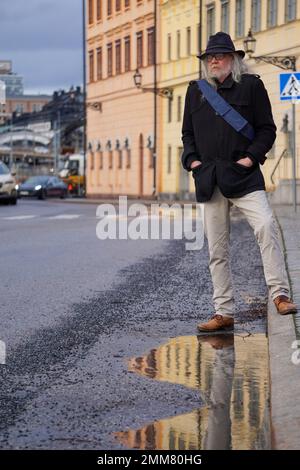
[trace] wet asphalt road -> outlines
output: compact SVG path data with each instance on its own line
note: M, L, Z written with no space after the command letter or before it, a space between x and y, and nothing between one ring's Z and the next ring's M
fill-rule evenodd
M128 371L127 362L131 357L136 357L174 337L196 334L195 326L201 320L207 319L212 313L212 287L209 274L207 244L201 251L185 251L184 240L113 240L99 241L96 236L96 206L50 201L21 201L17 207L0 206L1 263L0 267L1 331L0 339L6 343L7 351L6 365L0 365L1 391L0 448L5 449L124 449L114 438L113 433L131 428L139 428L149 422L187 412L201 405L198 392L179 385L151 380ZM259 251L250 227L237 211L232 214L232 270L235 290L238 327L241 331L264 332L266 328L266 314L267 294Z

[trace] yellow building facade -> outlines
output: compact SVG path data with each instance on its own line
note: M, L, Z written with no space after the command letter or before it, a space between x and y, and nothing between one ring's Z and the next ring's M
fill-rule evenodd
M173 85L174 92L173 108L170 113L167 103L163 103L160 146L159 153L161 160L161 194L184 198L193 197L194 185L192 177L181 169L180 158L182 149L181 128L185 94L189 81L199 79L199 61L195 56L199 49L204 50L209 36L219 31L224 31L230 34L237 49L244 49L243 42L250 28L256 40L256 50L254 56L295 56L298 64L300 52L300 0L202 0L201 28L199 28L200 20L200 2L189 0L162 0L160 9L161 29L162 58L160 75L161 79L159 86ZM274 189L283 178L290 184L292 176L292 106L290 102L280 102L279 81L279 74L293 71L283 70L273 65L246 56L245 60L249 68L249 72L259 74L264 82L269 94L273 110L274 119L277 126L277 138L265 164L261 167L265 177L267 189ZM300 174L300 142L299 138L300 120L300 106L296 106L296 165L298 179ZM277 161L286 149L284 155L274 172ZM270 179L273 172L273 181Z
M173 87L173 102L162 101L162 111L161 115L159 149L158 153L160 162L160 193L163 198L172 198L177 197L181 199L187 197L193 190L193 182L191 176L182 167L180 158L182 151L181 131L186 89L190 80L199 79L199 59L195 56L199 51L199 1L193 0L161 0L160 5L160 30L161 34L160 69L161 80L158 87Z
M137 67L142 76L142 87L154 88L154 0L88 0L87 5L87 74L88 78L87 97L88 106L87 125L87 195L91 197L127 195L133 197L152 197L154 186L153 152L154 148L154 94L145 92L135 86L133 77ZM158 89L172 89L173 99L168 99L158 96L156 113L157 125L156 192L160 198L194 199L194 183L191 174L182 169L180 158L182 151L181 131L185 96L189 81L199 79L201 63L195 54L205 49L209 35L222 30L230 34L237 48L243 48L243 42L250 28L256 40L256 50L253 56L295 56L298 65L300 50L300 0L157 0L156 71ZM277 139L262 168L268 189L274 189L280 181L285 180L290 183L292 176L292 106L290 102L281 102L279 95L279 73L289 72L262 61L258 62L246 55L250 72L259 74L264 82L269 94L277 127ZM300 106L296 106L296 128L297 176L300 176ZM284 156L274 172L277 161L285 150Z

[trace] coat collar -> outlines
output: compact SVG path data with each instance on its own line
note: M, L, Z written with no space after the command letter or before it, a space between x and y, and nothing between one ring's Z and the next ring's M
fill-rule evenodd
M231 88L233 86L234 82L231 72L226 78L223 83L220 83L217 79L217 87L218 89L227 88Z

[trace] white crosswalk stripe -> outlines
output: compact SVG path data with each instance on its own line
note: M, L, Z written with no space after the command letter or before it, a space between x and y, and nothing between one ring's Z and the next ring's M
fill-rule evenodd
M49 219L58 219L60 220L65 219L67 220L79 218L82 215L78 214L61 214L59 215L46 217Z
M13 216L1 217L2 219L9 220L18 220L31 219L37 217L36 215L21 215L19 216Z
M60 215L50 216L28 215L10 216L1 216L0 219L7 220L27 220L35 218L46 219L68 220L77 219L82 216L80 215L82 214L58 214Z

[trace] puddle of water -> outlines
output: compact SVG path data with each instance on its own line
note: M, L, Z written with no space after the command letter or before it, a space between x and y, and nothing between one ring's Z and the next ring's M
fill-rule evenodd
M269 434L269 405L268 356L267 339L264 334L234 336L230 333L222 334L179 337L173 339L142 357L132 358L129 362L129 370L152 379L179 384L198 390L205 403L202 407L191 412L153 422L139 429L115 433L115 438L125 446L140 449L178 450L209 449L270 449Z

